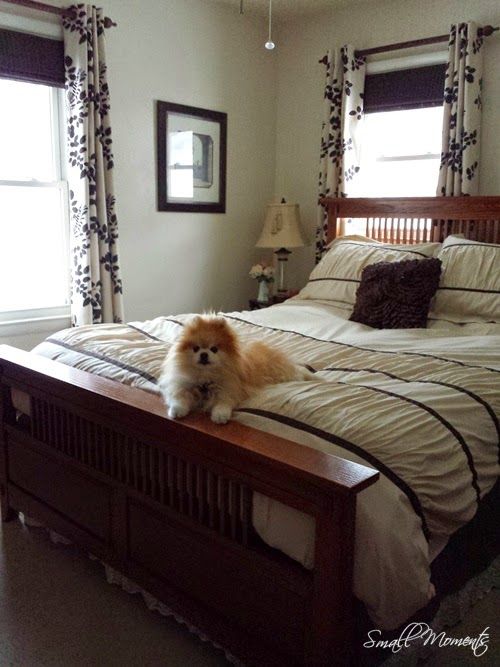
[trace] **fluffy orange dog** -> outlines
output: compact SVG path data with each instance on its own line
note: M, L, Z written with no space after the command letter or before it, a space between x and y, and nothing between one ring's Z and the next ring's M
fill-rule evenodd
M313 373L291 362L277 349L260 342L254 342L243 345L233 330L223 318L214 316L195 316L184 328L182 333L169 352L164 362L159 382L159 387L168 406L168 416L172 418L182 418L195 409L203 409L211 414L211 419L217 423L226 423L231 417L233 409L248 397L253 391L266 385L295 380L316 379Z

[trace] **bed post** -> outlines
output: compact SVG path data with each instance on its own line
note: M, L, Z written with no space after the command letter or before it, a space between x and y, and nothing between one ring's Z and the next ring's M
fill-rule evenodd
M313 573L313 582L311 620L311 631L308 638L305 665L339 666L346 667L353 659L354 625L352 583L353 576L354 536L356 505L356 493L343 496L338 495L331 499L331 506L316 519L315 552L315 565Z
M338 237L341 230L339 228L340 219L339 218L339 207L338 203L334 200L330 200L326 198L321 201L323 206L326 206L327 210L327 243L330 243Z
M15 514L9 505L8 492L8 481L7 477L8 465L7 436L4 424L8 423L13 424L15 421L15 411L11 399L10 388L1 383L2 373L2 369L0 366L0 502L1 518L2 522L6 522L15 517Z

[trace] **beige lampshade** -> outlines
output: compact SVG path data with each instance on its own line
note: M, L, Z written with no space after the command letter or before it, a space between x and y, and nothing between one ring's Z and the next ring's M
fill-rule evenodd
M300 247L305 245L301 232L300 225L299 204L294 204L283 203L268 205L264 225L260 236L255 247L270 248L289 248Z

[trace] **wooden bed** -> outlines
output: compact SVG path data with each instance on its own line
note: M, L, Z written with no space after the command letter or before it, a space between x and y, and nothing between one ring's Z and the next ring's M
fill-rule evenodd
M377 471L233 422L225 426L216 426L204 416L193 415L179 423L168 419L159 397L8 346L0 346L0 484L2 519L6 522L18 512L34 517L129 577L248 665L346 665L353 661L354 611L352 585L356 496L378 479ZM328 199L330 239L335 238L340 218L366 218L366 235L387 242L410 243L443 239L447 234L460 232L473 239L500 243L500 197L466 197L456 198L372 199ZM315 567L311 572L260 541L251 526L251 496L255 490L315 517ZM16 418L12 389L29 395L29 417Z

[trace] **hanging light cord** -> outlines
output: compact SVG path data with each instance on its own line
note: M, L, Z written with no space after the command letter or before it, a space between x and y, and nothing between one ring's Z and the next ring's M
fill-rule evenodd
M272 0L269 0L269 30L268 41L270 42L272 41L271 37L272 25Z
M269 29L268 40L265 45L266 49L271 50L275 48L275 44L272 40L272 0L269 0Z

